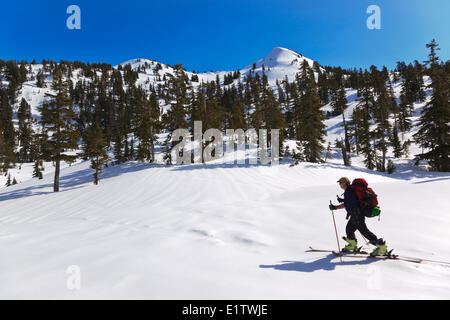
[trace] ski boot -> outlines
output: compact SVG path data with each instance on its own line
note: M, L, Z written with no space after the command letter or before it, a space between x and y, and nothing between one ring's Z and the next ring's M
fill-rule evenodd
M378 256L389 256L390 254L390 252L388 252L386 243L381 237L376 243L376 248L372 251L370 255L373 257Z
M355 240L349 239L345 237L342 238L348 243L342 250L342 252L357 252L359 251L357 245L357 240Z

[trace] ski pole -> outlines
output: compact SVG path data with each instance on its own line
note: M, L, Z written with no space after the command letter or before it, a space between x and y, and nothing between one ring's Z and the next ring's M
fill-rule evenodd
M334 210L331 210L332 212L333 221L336 235L337 242L339 253L339 255L341 263L343 262L342 259L341 251L339 243L338 235L335 221L334 214ZM330 199L330 201L330 206L332 203Z
M369 243L365 237L364 237L360 231L359 231L361 235L366 243L367 246Z

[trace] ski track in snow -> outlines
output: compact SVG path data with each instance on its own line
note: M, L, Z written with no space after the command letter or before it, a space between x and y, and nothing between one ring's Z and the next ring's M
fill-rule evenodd
M332 158L325 164L302 164L292 168L284 162L278 167L221 164L170 166L132 162L106 168L97 187L92 184L92 172L88 162L79 162L70 166L63 164L61 175L61 192L52 193L53 166L45 162L44 180L31 179L33 163L9 171L20 184L0 189L0 247L4 256L0 261L0 298L14 299L31 298L93 299L106 298L147 299L298 299L302 298L383 299L450 299L449 210L450 174L423 171L411 166L411 157L394 160L397 170L392 176L363 169L362 158L352 154L352 167L343 167L339 150L332 149ZM377 235L386 239L388 246L400 255L427 259L440 262L421 265L399 261L382 261L344 258L344 264L331 254L306 252L309 246L336 250L336 240L328 203L340 193L336 181L341 176L366 178L379 196L382 210L380 223L376 218L367 220L368 226ZM254 72L261 74L264 68L271 87L286 74L291 82L304 58L311 66L313 61L287 49L275 48L267 57L256 62ZM39 117L38 108L49 89L36 88L34 80L24 84L19 100L23 97L30 103L34 119ZM327 132L326 143L343 137L342 116L326 119ZM74 265L81 268L81 290L69 290L67 268ZM347 89L348 107L344 113L349 120L356 105L356 90ZM345 234L345 212L335 211L335 217L340 237ZM227 71L198 74L200 81L213 81L218 73L223 78ZM146 74L139 74L138 83L145 86L147 80L155 82L155 77L149 69ZM415 104L413 123L417 121L424 103ZM134 69L151 60L128 60ZM241 70L241 77L247 75L254 66L250 65ZM174 73L172 68L163 64L161 73ZM395 83L393 89L398 98L400 91L400 83ZM418 128L414 127L401 141L409 139ZM413 144L410 150L411 155L419 153L419 149ZM74 83L83 78L74 70ZM34 74L43 66L33 65ZM0 177L0 185L4 185L7 177ZM359 244L364 244L361 236L357 233ZM291 148L295 146L295 141L287 141ZM322 110L331 110L327 104Z
M15 186L1 189L0 242L4 258L0 263L0 298L157 298L185 299L210 298L264 299L295 298L381 298L404 298L450 298L450 265L431 263L419 265L398 261L376 261L361 259L344 259L344 264L330 254L306 252L309 245L319 248L335 249L336 243L328 201L340 193L335 182L339 176L366 177L379 195L383 211L380 223L375 219L368 220L369 227L401 255L450 262L448 240L450 201L444 196L436 197L449 188L450 175L418 172L408 177L353 170L334 163L320 165L304 164L292 168L285 162L277 168L258 166L200 165L168 166L133 162L106 168L99 186L93 186L89 162L82 162L62 169L61 192L52 193L52 172L47 173L42 180L29 180ZM66 269L73 264L81 269L81 291L68 291ZM346 220L344 212L335 212L339 233L344 234ZM379 276L379 290L367 284L375 271Z

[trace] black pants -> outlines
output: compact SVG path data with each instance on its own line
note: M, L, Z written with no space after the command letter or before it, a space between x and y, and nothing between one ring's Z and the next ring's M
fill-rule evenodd
M355 230L359 230L363 236L373 244L375 245L378 240L377 236L372 233L367 227L365 221L365 217L359 209L360 208L354 208L350 214L350 218L347 224L346 229L347 238L355 241Z

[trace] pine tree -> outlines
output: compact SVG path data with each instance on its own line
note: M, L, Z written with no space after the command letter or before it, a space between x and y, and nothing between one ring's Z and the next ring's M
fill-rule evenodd
M2 130L5 141L13 150L15 145L16 134L13 123L13 110L8 98L8 93L5 89L0 92L1 97L0 114L0 127Z
M36 133L32 136L32 140L31 157L34 161L33 173L32 177L42 179L43 177L42 171L46 170L43 165L43 151L45 143L47 137L42 128L38 128Z
M61 71L56 70L51 87L55 94L47 94L51 101L45 103L40 107L41 117L40 123L47 137L43 147L43 159L55 162L54 192L59 192L60 164L61 160L69 163L74 162L78 155L72 155L65 153L68 151L78 149L77 143L79 138L79 134L75 125L76 115L73 109L73 105L68 94L68 82L63 80Z
M32 177L34 178L43 179L43 176L41 168L42 165L42 161L38 159L36 159L34 163Z
M398 131L397 126L394 126L393 129L392 134L390 137L390 145L391 145L393 149L394 157L399 158L403 153L403 148L398 135Z
M126 139L126 137L122 132L121 128L120 127L119 129L117 124L113 135L113 144L114 150L113 152L115 161L119 164L124 163L126 160L125 152L124 151Z
M171 133L178 128L187 128L187 123L186 119L188 107L190 102L188 93L192 89L188 85L188 78L181 65L174 65L174 75L168 74L169 79L168 84L168 92L171 99L171 107L165 115L164 113L163 121L165 125L165 128L169 133L163 145L164 149L164 161L168 164L172 164L172 160L171 153L174 145L171 141L172 137Z
M377 164L378 171L384 172L386 169L386 155L389 143L388 138L391 128L389 121L389 111L391 107L391 103L392 101L389 96L384 83L379 90L379 94L376 101L374 105L374 117L376 128L374 134L375 143L374 145L377 150L381 151L382 155L381 162L380 160Z
M297 141L296 144L296 148L297 149L293 150L293 154L292 157L295 162L290 166L294 166L297 165L301 162L302 162L306 161L304 147L302 141Z
M404 94L400 94L399 115L399 128L402 133L403 134L407 132L411 129L412 125L412 122L410 118L411 114L413 110L413 105Z
M285 146L283 152L283 156L287 158L292 156L292 154L288 144L285 144Z
M45 88L45 77L43 73L42 74L42 70L40 70L37 75L37 81L36 86L39 88Z
M14 153L15 145L15 132L13 124L12 119L13 112L8 100L8 92L5 90L0 90L0 161L1 171L6 172L10 168L14 167L16 161L16 157Z
M425 88L423 77L424 75L424 68L422 64L420 64L417 60L415 61L414 62L415 76L414 87L415 97L415 101L421 102L425 101L426 95L424 88Z
M434 38L426 47L430 49L429 60L425 61L429 68L427 72L431 80L429 87L432 91L431 98L422 111L419 123L419 130L414 136L416 140L427 152L415 156L417 160L428 160L432 170L450 172L450 104L449 100L450 92L450 79L449 74L445 72L443 65L439 64L439 58L435 52L440 49Z
M329 85L327 75L325 72L319 72L318 77L318 90L320 101L323 104L327 104L329 101ZM317 69L320 71L320 68Z
M284 140L283 130L287 127L286 121L279 104L272 89L267 86L263 91L263 116L264 126L267 131L267 142L271 148L271 129L280 129L279 142L279 147L283 146ZM281 154L283 150L279 150L279 154Z
M137 159L143 161L148 161L153 162L155 159L154 150L154 145L156 140L156 136L159 126L159 114L160 114L158 102L156 98L156 94L152 93L148 101L145 97L138 109L136 116L135 134L139 141L137 153Z
M339 84L338 89L333 91L331 101L331 105L333 108L333 114L336 115L342 114L342 126L344 129L344 144L346 152L350 152L350 144L349 135L348 131L349 131L346 120L345 115L345 111L347 107L348 102L343 84Z
M244 105L240 98L233 102L231 114L230 125L231 130L232 129L245 129L246 127L245 116Z
M91 168L95 170L95 173L93 174L94 180L94 184L98 184L99 180L99 176L102 172L104 166L109 158L107 152L108 146L100 125L97 123L95 126L87 130L85 134L83 147L84 155L83 153L84 158L91 160Z
M358 103L354 114L354 118L356 129L356 134L357 145L359 146L359 150L365 157L364 163L368 169L373 170L376 164L375 153L372 147L372 142L373 134L370 129L371 112L373 111L375 102L371 88L368 79L368 73L366 72L362 78L363 83L360 90L360 97L357 99Z
M9 173L8 172L7 179L5 186L7 187L11 186L11 174Z
M387 172L390 174L395 173L393 172L397 169L396 168L392 160L388 160L387 167Z
M323 149L324 136L326 135L324 122L325 116L321 109L321 105L317 93L317 85L315 81L314 73L305 60L303 64L301 73L297 76L298 87L301 91L300 98L295 102L294 111L294 118L296 122L296 132L297 140L300 140L301 144L304 149L304 155L307 162L322 162L321 158Z
M327 147L326 151L325 162L327 162L327 160L331 158L331 154L332 150L331 144L329 141Z
M31 110L29 105L23 97L19 107L18 114L18 137L20 149L19 150L19 161L24 162L32 162L32 147L33 135Z

